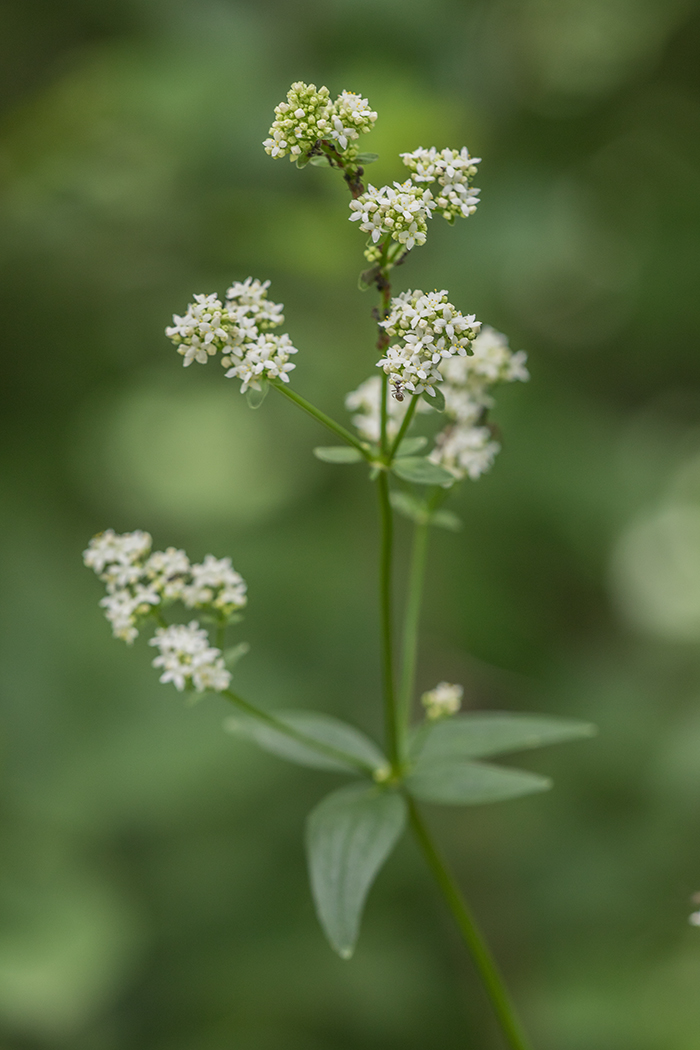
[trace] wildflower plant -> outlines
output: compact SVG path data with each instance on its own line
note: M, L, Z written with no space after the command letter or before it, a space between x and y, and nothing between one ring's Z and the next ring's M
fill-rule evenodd
M231 689L236 664L248 646L230 639L248 600L246 583L227 557L208 556L194 564L183 550L153 551L150 534L140 531L118 535L110 529L92 538L83 558L107 587L101 604L116 636L131 646L141 631L152 627L153 664L161 679L195 699L207 691L219 693L237 710L226 722L226 729L289 761L354 779L322 800L308 817L306 840L311 886L319 920L332 947L345 959L353 954L367 891L409 824L477 967L510 1048L521 1050L529 1046L496 964L420 810L420 803L483 805L540 792L552 786L546 777L491 761L498 756L592 735L593 728L585 723L534 715L469 711L460 715L463 686L443 681L414 701L421 602L430 529L460 530L458 515L443 505L463 481L475 481L492 467L500 449L490 419L497 384L528 381L525 353L511 351L506 338L452 302L448 290L392 290L392 271L426 240L430 220L440 215L450 223L472 216L480 199L472 183L479 161L464 148L421 148L401 155L411 178L391 186L364 186L364 169L377 155L357 151L360 137L371 130L378 116L365 98L344 90L333 102L327 88L298 82L278 106L264 148L270 156L340 171L351 193L349 218L367 235L361 287L378 291L376 370L345 398L350 424L341 423L304 398L290 383L296 349L282 327L284 308L268 299L269 282L251 278L233 283L224 294L200 293L165 331L188 367L219 357L226 379L235 379L253 409L273 390L290 400L343 443L313 449L323 462L364 467L377 493L379 509L378 581L382 658L381 690L385 732L381 745L350 725L322 712L263 709ZM400 633L394 604L394 514L411 519L414 533Z

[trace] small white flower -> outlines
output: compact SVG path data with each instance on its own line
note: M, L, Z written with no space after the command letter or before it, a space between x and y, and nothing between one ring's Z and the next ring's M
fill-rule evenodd
M253 342L247 343L233 351L226 360L227 364L232 365L225 374L227 378L237 378L241 380L241 392L244 393L248 388L259 389L261 380L268 378L278 378L285 382L289 382L288 373L295 368L295 364L289 361L289 357L298 352L287 335L278 336L270 333L263 333Z
M160 595L152 588L137 585L133 590L117 590L110 593L100 601L99 605L105 609L105 616L112 626L113 636L131 644L138 635L137 623L139 619L148 614L153 606L158 605L160 601Z
M499 443L492 440L491 432L488 427L456 424L447 427L436 437L436 446L428 457L431 461L447 470L460 480L467 476L474 481L490 470L500 449Z
M188 684L192 684L198 693L208 689L220 691L228 688L231 676L224 666L220 649L210 646L207 632L194 620L188 625L172 625L166 628L159 628L148 644L159 647L159 654L152 662L153 666L162 670L160 683L172 682L179 691L184 690Z
M472 343L476 338L480 325L474 315L462 315L448 300L445 289L426 294L419 290L405 292L391 300L389 317L380 323L389 336L400 341L389 346L385 356L377 364L390 376L392 385L413 394L428 393L434 396L434 385L442 382L443 378L439 367L443 361L457 355L466 356Z
M84 564L100 575L108 565L115 564L124 566L131 565L139 561L147 554L151 547L153 541L149 533L138 530L132 533L118 534L111 528L91 538L88 547L83 553Z
M182 599L189 608L209 606L227 614L244 607L247 602L246 592L248 587L241 575L234 570L230 558L217 559L211 554L205 556L204 563L191 565L191 583L183 587Z
M385 186L378 189L370 184L365 192L350 203L351 214L350 221L359 221L361 231L369 233L374 244L387 235L410 251L415 245L423 245L426 239L427 221L435 204L430 190L413 184L410 179L403 183L394 182L393 187Z
M420 148L410 153L401 154L403 162L413 172L413 178L416 183L431 184L437 182L440 189L435 192L435 208L447 220L453 223L456 217L467 217L474 213L479 202L479 190L471 187L480 159L471 157L467 149L456 150L446 149L439 151L433 147L429 149Z
M184 551L170 547L165 551L154 552L145 563L144 568L145 575L151 582L152 587L167 599L172 600L181 598L185 583L190 573L190 560Z
M256 338L259 332L281 325L284 320L282 304L273 303L267 299L267 290L271 284L269 280L263 282L248 276L245 282L234 282L226 292L227 308L228 316L242 329L247 329L250 334L247 338ZM253 327L259 330L253 333Z
M207 295L197 293L184 316L173 315L173 325L166 328L166 334L173 342L184 359L184 367L188 366L195 360L199 363L206 363L209 356L213 356L219 351L223 351L235 342L236 333L233 324L220 300L214 293Z
M696 911L689 915L689 923L697 927L700 927L700 911Z
M463 695L463 686L455 684L451 684L443 681L431 690L422 694L421 701L426 710L426 717L430 720L436 720L453 715L459 711Z

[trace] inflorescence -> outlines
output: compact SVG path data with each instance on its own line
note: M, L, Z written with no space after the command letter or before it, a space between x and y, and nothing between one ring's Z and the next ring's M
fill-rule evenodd
M448 300L446 290L424 294L421 290L403 292L391 300L389 316L379 323L390 337L399 341L389 345L385 356L377 364L389 375L394 397L401 401L405 391L417 395L425 391L434 396L434 385L443 379L438 367L444 359L457 355L467 356L482 324L472 315L462 315Z
M462 685L448 683L443 681L431 690L424 693L421 698L421 702L425 709L427 719L433 721L454 715L460 710L463 693Z
M410 153L401 154L402 161L413 173L413 182L424 184L439 184L434 195L434 207L447 221L453 223L457 217L468 217L474 213L479 202L479 191L471 185L481 159L471 157L466 147L460 150L444 149L440 151L433 147L429 149L420 148Z
M189 687L199 692L209 689L220 691L228 687L231 676L224 663L220 649L210 646L207 632L195 619L188 624L162 624L162 609L179 600L188 610L196 610L223 626L234 621L247 602L246 583L234 569L229 558L218 559L209 553L202 563L191 563L185 551L172 548L151 553L152 539L148 533L141 531L119 534L110 529L93 537L84 553L84 562L106 584L107 594L100 603L116 637L131 644L138 635L140 626L151 616L161 624L150 644L158 646L159 653L152 665L162 669L161 682L173 682L179 690Z
M332 102L327 86L316 89L314 84L306 84L300 81L292 85L287 95L287 99L275 108L275 119L263 144L267 153L274 158L289 156L292 161L319 151L323 143L344 154L346 159L354 159L357 154L356 142L361 134L371 131L377 119L377 113L370 108L368 100L345 90Z
M261 381L267 378L277 378L289 383L288 373L296 367L288 358L298 352L287 334L277 335L270 330L283 324L283 306L267 300L269 281L261 282L250 277L244 282L234 282L227 292L224 303L214 294L197 294L184 316L173 315L173 325L166 328L166 333L184 358L184 367L195 361L202 364L221 351L221 364L227 368L226 377L241 379L241 393L250 388L261 390Z

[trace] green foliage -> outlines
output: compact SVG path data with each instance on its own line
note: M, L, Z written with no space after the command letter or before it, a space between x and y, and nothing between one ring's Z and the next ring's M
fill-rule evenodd
M436 386L434 389L434 394L432 395L425 391L421 394L421 396L425 402L438 412L444 412L445 408L445 402L444 395Z
M364 785L351 785L327 796L308 816L306 841L309 867L313 895L319 920L332 947L345 959L351 958L358 936L361 914L367 894L378 872L391 852L405 827L407 812L405 800L396 792Z
M357 729L331 716L320 713L296 710L274 712L274 718L322 744L347 755L366 766L368 770L386 767L386 760L375 744ZM358 766L351 761L343 761L343 757L323 754L267 724L244 714L237 714L226 719L225 726L228 731L254 741L263 749L291 762L308 767L346 773L358 773Z
M424 436L413 436L402 439L395 456L400 457L411 456L425 447L428 439Z
M313 449L313 454L320 460L328 463L341 464L355 463L361 461L363 458L360 452L351 446L330 446L326 447L317 447Z
M359 153L356 158L357 162L363 165L367 165L376 162L379 158L379 154L370 152L366 152L362 153Z
M429 524L456 532L461 531L463 524L460 518L452 510L438 509L432 509L426 501L419 499L411 493L396 489L390 493L391 504L395 511L418 524Z
M444 469L433 463L428 458L408 456L395 461L392 466L392 472L403 480L417 484L426 485L438 485L453 484L454 476Z
M406 778L406 786L413 796L422 801L450 805L476 805L501 801L549 789L552 784L550 779L533 773L481 763L446 758L441 760L417 762L412 773Z
M526 714L471 712L433 723L428 722L413 730L410 748L413 755L420 758L420 763L449 759L478 758L532 749L559 743L593 737L597 731L594 725L578 721Z

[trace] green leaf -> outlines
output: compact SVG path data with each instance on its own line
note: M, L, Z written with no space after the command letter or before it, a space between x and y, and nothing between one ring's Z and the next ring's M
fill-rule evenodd
M375 153L369 152L358 154L356 158L357 162L365 165L370 164L375 162L379 159L379 155Z
M393 463L392 470L395 475L409 482L426 485L443 485L447 483L452 484L455 480L453 475L439 466L422 457L404 457Z
M313 449L313 454L320 460L330 463L343 464L360 462L363 458L359 450L351 446L330 446L328 447L317 447Z
M312 892L319 920L331 945L343 959L348 959L352 954L358 937L360 920L366 896L378 872L398 840L405 826L407 809L405 800L399 794L363 784L346 787L329 795L310 813L307 823L306 843Z
M433 388L435 392L433 397L426 390L421 394L422 398L434 409L439 412L443 412L445 409L445 401L444 396L439 388Z
M419 728L414 733L412 746L415 754L420 754L420 763L451 758L478 758L520 751L595 736L596 728L591 724L574 720L551 718L544 716L503 712L483 713L475 712L462 715Z
M378 747L361 732L352 726L327 714L298 710L272 712L275 718L301 733L354 758L373 768L386 767L386 759ZM350 762L344 762L341 758L323 754L252 716L241 713L226 719L224 725L228 731L252 740L263 749L291 762L308 767L357 774L357 767Z
M428 513L424 503L410 493L399 490L392 490L390 493L390 501L393 508L401 515L419 524L425 523Z
M461 531L463 527L463 522L455 513L449 510L437 510L431 515L430 522L434 526L446 529L455 532Z
M314 155L310 157L308 163L314 166L332 167L329 159L327 155L323 154L321 155Z
M423 436L407 437L402 440L397 450L396 455L398 457L410 456L425 447L428 442L427 437Z
M223 656L224 662L227 668L230 669L245 655L250 651L250 645L246 642L242 642L230 648L229 648L224 651Z
M302 154L297 158L296 163L297 168L302 169L310 163L312 158L307 154Z
M251 387L246 390L245 395L248 406L252 409L256 409L260 407L268 394L270 388L269 383L265 380L261 380L261 388L257 390Z
M449 758L439 761L420 763L406 779L406 786L412 795L422 801L451 805L476 805L500 801L546 790L552 786L551 780L533 773L515 769L504 768L484 763L464 761Z

